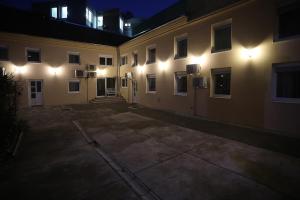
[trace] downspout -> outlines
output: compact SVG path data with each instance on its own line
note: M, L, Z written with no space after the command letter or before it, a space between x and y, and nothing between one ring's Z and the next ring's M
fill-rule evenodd
M117 68L117 96L121 96L120 93L120 50L118 46L117 49L117 64L116 62Z

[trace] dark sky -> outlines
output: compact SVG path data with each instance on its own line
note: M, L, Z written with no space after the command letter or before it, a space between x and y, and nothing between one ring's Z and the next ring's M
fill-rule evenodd
M138 17L142 17L146 18L171 5L177 1L178 0L89 0L89 1L94 7L95 8L100 10L104 10L112 8L119 8L123 11L129 11L133 12L134 15ZM20 8L28 9L31 7L31 3L34 2L39 2L48 1L46 0L0 0L0 2Z

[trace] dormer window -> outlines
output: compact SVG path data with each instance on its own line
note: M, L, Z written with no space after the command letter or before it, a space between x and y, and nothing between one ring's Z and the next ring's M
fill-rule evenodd
M103 27L103 16L98 16L97 19L97 28L100 29Z
M51 10L51 17L56 18L58 18L58 11L57 7L52 7Z
M68 15L68 7L67 6L63 6L62 8L61 6L61 18L63 19L67 19Z

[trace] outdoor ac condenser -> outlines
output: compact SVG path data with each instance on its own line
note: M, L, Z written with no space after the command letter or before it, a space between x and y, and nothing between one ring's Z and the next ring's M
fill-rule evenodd
M186 73L189 74L194 74L199 72L198 65L196 64L192 64L190 65L186 65Z
M85 73L84 70L75 70L74 73L74 77L77 78L84 78L85 77Z
M92 72L96 71L96 65L87 65L87 71L92 71Z

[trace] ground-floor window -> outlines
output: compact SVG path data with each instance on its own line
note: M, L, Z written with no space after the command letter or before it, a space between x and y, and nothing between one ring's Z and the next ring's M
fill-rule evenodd
M274 65L273 70L273 96L275 100L284 101L289 101L300 102L300 63L295 63L291 64L286 64Z
M185 72L175 72L175 95L179 95L186 96L187 94L187 73Z
M148 74L147 77L147 93L155 93L156 91L156 75L154 74Z
M128 86L128 79L127 78L123 78L121 79L122 87L123 88L127 88Z
M211 71L212 77L212 96L215 97L230 97L231 93L231 68L221 68L217 69L212 69L212 73Z
M80 81L78 80L70 80L68 84L68 87L69 93L79 93L80 91Z

